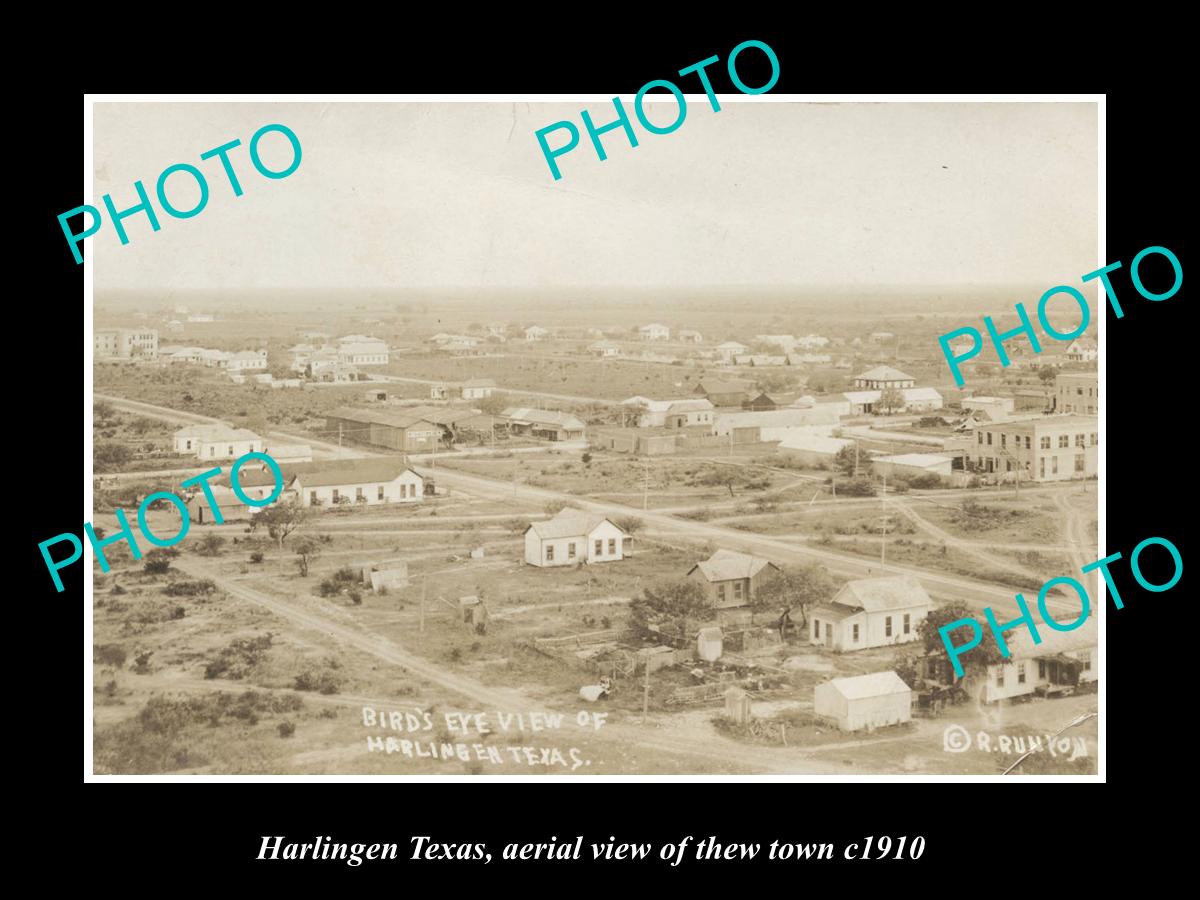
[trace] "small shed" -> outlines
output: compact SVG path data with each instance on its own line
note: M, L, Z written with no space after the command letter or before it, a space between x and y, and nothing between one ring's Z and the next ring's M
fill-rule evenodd
M704 661L713 662L720 658L723 652L723 633L720 627L709 627L700 629L697 641L697 656Z
M387 577L392 580L402 579L406 585L408 570L407 560L399 559L386 559L359 563L355 566L360 570L361 581L365 584L370 584L374 587L375 575L382 573L389 573Z
M839 678L817 685L814 691L814 713L833 720L842 731L868 730L910 721L913 694L909 686L892 670L852 677Z
M639 649L636 653L636 668L648 670L651 674L658 670L675 664L678 660L678 656L673 648L666 646L655 646L655 647Z
M489 617L486 607L481 598L475 595L459 597L459 606L463 622L478 629L485 628Z
M726 717L738 724L745 724L749 722L751 717L751 700L749 695L746 691L739 687L732 685L724 691L725 711Z

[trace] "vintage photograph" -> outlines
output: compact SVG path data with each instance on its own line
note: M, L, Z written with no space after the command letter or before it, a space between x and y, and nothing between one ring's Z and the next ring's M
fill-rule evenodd
M1100 267L1096 102L806 102L786 97L687 95L686 124L667 135L648 130L626 96L627 128L605 101L98 102L93 106L91 276L92 543L78 563L91 569L91 771L97 775L210 776L1045 776L1097 774L1100 580L1082 567L1098 558L1100 403L1097 331L1106 300L1086 275ZM1053 338L1037 315L1040 297L1059 284L1075 287L1090 305L1090 326L1068 341ZM952 661L941 627L976 621L983 640ZM548 163L538 131L567 121L579 144ZM1057 333L1074 332L1082 310L1060 295L1044 311ZM985 610L1002 626L1020 616L1019 594L1038 617L1040 642L1023 623L1005 630L1006 659ZM643 104L651 122L669 125L679 107L661 91ZM1065 576L1086 586L1091 610L1069 586L1042 587ZM1039 594L1047 612L1073 630L1042 627ZM560 149L570 128L544 136Z

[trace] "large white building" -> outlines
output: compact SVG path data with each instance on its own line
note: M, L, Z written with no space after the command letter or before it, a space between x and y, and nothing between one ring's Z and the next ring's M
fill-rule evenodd
M639 338L644 341L667 341L670 337L670 330L668 326L656 323L646 324L638 328Z
M100 358L136 359L149 360L157 359L158 353L158 332L154 329L138 328L134 329L124 328L100 329L94 331L93 348L95 357Z
M622 560L627 553L629 539L623 530L606 518L592 516L574 509L564 509L551 519L531 524L524 533L526 564L542 567L551 567Z
M324 507L348 505L370 506L384 504L421 502L425 496L424 478L399 459L390 457L323 461L281 466L285 488L278 502L292 502L304 507ZM254 490L270 489L275 483L273 474L265 466L243 469L238 480L249 495Z

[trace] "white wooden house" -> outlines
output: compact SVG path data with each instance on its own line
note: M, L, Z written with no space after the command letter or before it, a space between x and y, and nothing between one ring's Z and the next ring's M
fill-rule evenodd
M551 519L531 524L524 533L526 564L544 567L566 566L581 563L596 563L620 560L629 552L629 538L623 530L606 518L592 516L577 510L565 509Z

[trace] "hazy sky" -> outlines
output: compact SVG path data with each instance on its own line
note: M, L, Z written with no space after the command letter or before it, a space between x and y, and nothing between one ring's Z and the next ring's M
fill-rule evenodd
M142 213L125 220L131 243L121 247L110 221L89 241L99 289L394 288L612 286L710 287L718 286L1078 284L1078 276L1097 267L1096 113L1094 104L824 104L723 102L715 114L703 95L688 98L687 120L672 135L651 135L640 127L625 96L640 146L632 149L620 129L603 135L609 159L598 161L578 116L587 107L598 126L614 119L611 103L344 103L96 104L94 206L110 191L118 211L138 202L132 184L140 178L153 198L157 175L171 163L190 162L206 174L211 192L207 207L192 219L172 219L155 203L162 229L154 233ZM256 173L247 154L250 136L267 123L285 123L300 138L304 157L296 173L271 181ZM558 160L564 178L554 182L534 136L535 130L564 118L581 130L580 146ZM200 153L235 138L243 143L230 154L245 193L235 199L218 160L200 161ZM178 173L169 180L168 198L185 210L195 203L194 181ZM261 145L265 162L280 169L291 159L285 138L273 133ZM652 122L669 123L676 112L674 103L646 105Z

